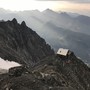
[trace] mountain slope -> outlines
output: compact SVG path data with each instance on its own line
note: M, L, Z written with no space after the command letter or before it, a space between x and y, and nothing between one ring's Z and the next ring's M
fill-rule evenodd
M0 90L12 89L13 90L90 90L90 70L82 61L78 59L73 55L72 54L72 59L68 61L69 60L65 60L59 57L57 59L57 57L53 55L54 56L45 58L41 61L35 66L33 67L31 71L27 73L23 73L22 75L18 76L9 76L9 73L7 74L0 75Z
M90 90L90 68L86 65L79 59L75 56L73 52L72 53L69 57L65 59L60 56L54 54L53 50L51 48L48 44L47 45L44 39L43 39L39 36L31 29L27 27L24 21L20 24L16 22L18 21L15 19L14 19L11 21L3 22L5 21L0 22L0 57L2 57L2 58L18 62L18 63L23 64L22 66L11 68L9 69L8 73L0 74L0 90ZM33 67L28 67L28 66L32 66Z
M89 61L90 55L89 56L90 52L90 42L89 44L90 40L90 35L88 35L80 33L75 32L65 29L64 29L60 27L55 26L53 23L49 22L45 24L44 24L42 28L41 29L43 30L41 34L41 36L45 38L45 39L54 49L55 51L59 50L57 49L61 47L64 48L68 48L73 51L74 51L77 56L82 58L83 61L89 63L90 63L90 59Z
M89 40L90 36L90 27L89 23L90 21L90 17L82 15L78 15L74 17L70 16L68 13L64 12L62 12L58 13L53 11L49 9L45 10L46 11L41 12L37 10L28 11L14 12L7 11L7 14L6 12L5 14L6 10L2 9L1 8L0 19L3 20L1 19L6 20L11 20L13 18L17 18L18 22L20 23L24 20L26 22L27 26L31 27L34 30L48 42L55 50L56 52L59 47L69 48L74 51L77 55L79 57L85 60L85 62L86 62L90 63L90 59L89 61L90 55L90 38ZM63 36L60 34L61 32L63 35ZM61 31L58 31L59 29ZM56 34L56 38L55 36ZM50 25L52 26L49 26ZM63 30L65 31L62 31ZM57 33L58 32L58 35Z
M51 10L45 10L44 13L45 16L51 18L48 20L58 27L60 27L76 32L78 32L90 35L90 26L89 21L90 23L90 17L82 15L78 15L77 17L72 17L68 14L65 12L57 13Z
M5 21L0 22L0 57L1 57L7 60L12 60L22 64L22 63L30 65L30 64L33 65L42 59L46 57L54 54L53 50L51 48L48 44L47 45L44 39L43 39L39 36L38 35L35 31L32 31L32 29L28 28L25 23L24 20L21 24L21 25L17 23L17 21L18 20L14 19L11 21L3 22Z

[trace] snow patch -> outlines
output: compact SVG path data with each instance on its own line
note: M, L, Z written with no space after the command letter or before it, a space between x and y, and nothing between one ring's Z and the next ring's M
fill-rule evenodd
M5 60L1 58L0 59L0 68L3 69L7 69L7 70L12 67L19 66L21 66L19 63L12 61Z

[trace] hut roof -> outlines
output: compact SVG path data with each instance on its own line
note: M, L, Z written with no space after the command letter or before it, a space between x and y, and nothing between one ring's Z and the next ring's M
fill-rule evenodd
M66 56L69 50L70 49L66 49L60 48L57 52L57 54L61 55Z

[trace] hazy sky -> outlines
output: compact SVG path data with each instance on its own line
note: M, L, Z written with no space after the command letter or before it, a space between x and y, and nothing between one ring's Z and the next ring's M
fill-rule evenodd
M64 11L77 12L89 14L90 12L90 0L0 0L0 8L8 9L13 10L19 11L26 10L32 10L37 9L41 11L46 10L44 9L49 8L56 11Z

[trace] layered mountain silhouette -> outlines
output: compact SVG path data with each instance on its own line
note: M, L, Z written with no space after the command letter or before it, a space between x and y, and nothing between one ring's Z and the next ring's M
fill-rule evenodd
M90 90L90 68L79 59L77 58L73 52L72 53L69 57L70 58L63 58L59 55L54 54L54 52L48 44L46 44L45 40L40 37L37 33L28 27L27 26L24 21L20 24L16 22L18 21L15 19L11 20L13 21L4 21L0 22L0 57L2 57L2 58L10 61L14 61L19 63L23 66L21 66L10 68L8 72L3 74L0 74L0 90ZM63 33L63 30L62 31Z
M53 11L49 9L45 10L46 11L41 12L37 10L27 11L15 12L7 11L6 13L6 10L1 9L2 13L0 15L0 19L7 20L11 20L13 18L17 18L18 22L20 23L24 20L26 22L27 26L31 27L34 30L42 37L53 47L56 52L59 47L61 47L68 48L74 51L78 57L82 58L86 63L90 63L89 59L90 57L90 46L89 48L90 44L89 42L90 38L90 17L82 15L69 13L69 14L65 12L60 12L58 13Z
M89 44L90 40L90 35L87 35L77 32L70 31L66 29L61 28L54 25L53 23L49 22L45 24L42 28L43 32L42 31L41 36L43 36L46 40L55 50L56 51L57 51L59 47L68 48L75 52L75 55L76 53L77 57L81 57L84 61L89 63L90 54L89 56L90 50L90 42ZM45 34L44 32L47 30L47 31Z

